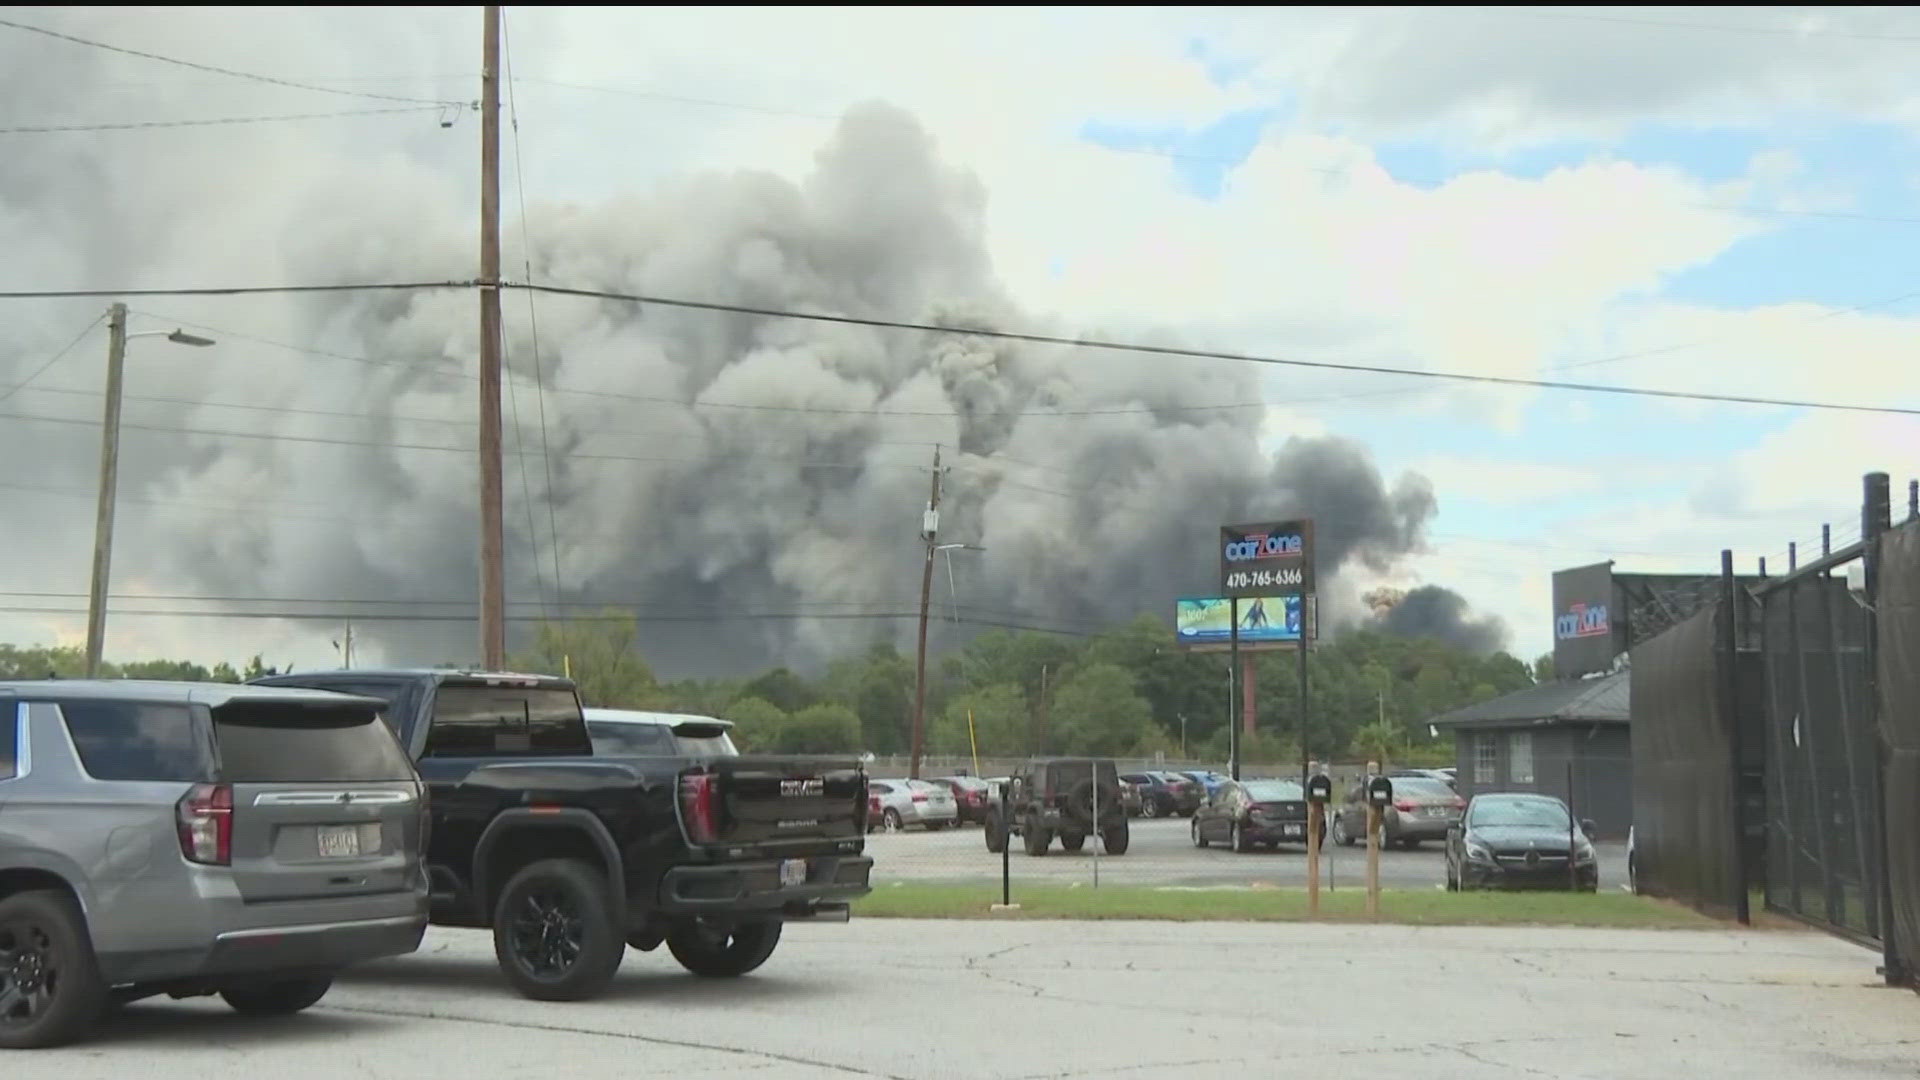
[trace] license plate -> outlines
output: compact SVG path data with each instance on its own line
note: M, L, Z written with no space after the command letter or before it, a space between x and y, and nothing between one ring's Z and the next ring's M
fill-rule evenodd
M319 854L323 857L354 857L360 854L360 831L357 825L344 825L340 826L321 826L318 830L318 844Z
M782 861L780 865L780 885L787 887L805 885L808 869L806 859L788 859Z
M1303 835L1303 827L1299 825L1285 825L1283 835L1290 837L1297 837Z

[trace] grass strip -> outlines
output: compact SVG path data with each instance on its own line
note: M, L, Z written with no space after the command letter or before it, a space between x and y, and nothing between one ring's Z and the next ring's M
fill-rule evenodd
M1308 921L1307 898L1304 888L1241 888L1027 885L1013 891L1018 910L994 911L1001 895L997 886L905 882L878 885L872 894L853 903L854 915L867 918L1148 920L1183 921ZM1683 906L1666 901L1623 893L1491 892L1450 893L1438 890L1382 890L1378 920L1367 916L1363 890L1345 889L1321 895L1319 921L1345 923L1374 921L1404 925L1506 926L1518 925L1653 929L1708 929L1726 925Z

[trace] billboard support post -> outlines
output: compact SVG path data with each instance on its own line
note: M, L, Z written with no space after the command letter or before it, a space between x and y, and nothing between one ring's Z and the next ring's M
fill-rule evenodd
M1243 744L1239 731L1239 724L1233 722L1237 695L1232 692L1234 681L1242 677L1239 669L1240 661L1239 638L1239 609L1237 596L1229 599L1230 608L1229 719L1229 758L1230 776L1235 781L1241 780L1241 755Z
M1298 677L1299 719L1298 730L1301 756L1302 782L1303 788L1309 779L1308 722L1308 658L1307 653L1308 625L1303 597L1300 635L1297 646L1298 652Z

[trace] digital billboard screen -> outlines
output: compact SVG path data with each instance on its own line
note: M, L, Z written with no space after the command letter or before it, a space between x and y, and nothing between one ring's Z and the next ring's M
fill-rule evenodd
M1301 636L1304 599L1298 595L1241 598L1239 602L1239 639L1243 647L1264 644L1297 643ZM1226 598L1184 598L1176 601L1176 634L1181 646L1228 646L1231 642L1231 601Z
M1610 670L1616 655L1623 650L1617 630L1620 613L1616 609L1611 562L1559 571L1552 578L1555 676L1559 679L1576 679L1586 675Z

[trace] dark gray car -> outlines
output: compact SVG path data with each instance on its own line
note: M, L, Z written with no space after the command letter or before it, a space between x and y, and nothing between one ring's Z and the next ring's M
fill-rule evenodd
M82 1036L110 1001L219 994L242 1014L295 1013L319 1001L342 966L417 950L428 917L428 887L420 856L425 838L424 789L373 700L315 691L193 683L48 681L0 684L0 1049L51 1046Z

